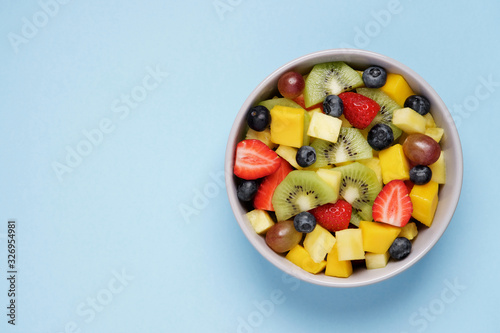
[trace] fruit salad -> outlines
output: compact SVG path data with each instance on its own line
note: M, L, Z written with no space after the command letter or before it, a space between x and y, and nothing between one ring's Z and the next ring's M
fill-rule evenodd
M276 89L280 94L271 99L261 101L249 109L246 116L247 130L245 138L235 146L234 174L238 180L237 195L240 201L249 207L247 217L255 232L261 235L272 250L308 272L346 279L357 269L382 269L391 261L403 260L411 253L412 243L421 228L431 228L438 203L439 186L446 182L445 157L439 145L445 131L436 125L431 112L432 106L426 97L415 93L402 75L387 72L383 67L353 68L342 61L317 64L305 75L291 71L280 76Z

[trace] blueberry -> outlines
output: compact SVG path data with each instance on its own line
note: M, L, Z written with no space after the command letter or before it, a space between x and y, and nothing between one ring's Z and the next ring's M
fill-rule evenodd
M410 254L412 246L412 244L407 238L403 237L397 237L392 244L389 249L389 253L392 258L396 260L400 260L405 258Z
M367 140L370 146L375 150L379 151L384 149L390 146L394 140L394 136L391 127L387 125L382 123L378 123L371 128L367 136Z
M335 95L327 95L323 103L323 105L324 113L331 116L336 117L340 117L343 113L344 105L343 107L343 102L339 96Z
M417 165L410 169L409 173L410 177L410 179L414 184L418 185L422 185L426 184L431 180L432 176L432 170L427 166L421 165Z
M253 107L248 111L247 116L247 123L250 128L256 131L260 132L265 130L271 121L271 116L269 110L263 106L259 105L254 107Z
M244 201L251 201L255 196L257 192L258 188L258 186L257 181L253 180L246 180L239 184L239 185L237 189L237 196L239 200Z
M387 80L387 74L384 68L377 66L371 66L364 71L362 77L364 83L367 88L379 88L385 85L385 84Z
M310 146L302 146L302 147L298 149L296 156L296 161L299 166L304 167L304 168L313 165L316 160L316 152L314 148Z
M308 233L314 230L314 229L316 225L316 220L314 216L311 213L307 212L302 212L295 216L294 221L294 226L297 231L304 233Z
M404 107L408 107L414 110L420 114L423 115L427 114L430 110L430 103L428 99L423 96L417 95L412 95L407 98L404 103Z

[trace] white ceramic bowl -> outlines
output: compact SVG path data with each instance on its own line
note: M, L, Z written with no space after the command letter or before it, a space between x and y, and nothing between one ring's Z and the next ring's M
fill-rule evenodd
M431 86L415 72L406 66L386 56L363 50L349 49L335 49L316 52L303 56L288 63L273 72L259 84L246 100L237 115L230 133L227 145L225 159L225 176L227 192L231 206L237 221L245 235L254 247L269 261L283 271L304 281L320 285L332 287L355 287L375 283L392 277L402 272L420 260L436 243L445 231L452 218L459 200L461 190L463 173L463 159L459 136L452 118L445 104ZM239 201L236 194L237 180L233 173L235 147L244 138L246 127L245 116L249 108L261 101L277 95L277 83L280 76L287 71L293 70L303 74L309 72L314 65L332 61L344 61L356 69L362 70L372 65L377 65L386 69L390 73L397 73L403 75L415 93L426 96L431 104L431 112L438 126L443 128L445 133L440 145L445 155L447 180L445 185L441 185L439 193L439 203L432 226L428 228L421 228L417 237L413 241L412 251L408 257L401 261L390 260L386 268L370 270L357 268L349 278L338 278L326 276L322 273L314 275L303 270L289 261L282 255L276 254L267 245L264 238L255 232L246 217L247 209Z

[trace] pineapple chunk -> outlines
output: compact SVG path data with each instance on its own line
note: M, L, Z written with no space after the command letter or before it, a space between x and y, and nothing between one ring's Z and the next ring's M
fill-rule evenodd
M405 132L410 134L415 133L425 133L426 127L425 128L426 123L426 119L421 115L412 109L410 108L403 108L394 111L392 121L394 125L398 127Z
M391 73L387 73L387 79L386 83L383 87L379 88L384 92L399 105L403 106L406 99L410 96L415 94L410 87L402 75Z
M444 130L441 128L435 127L431 127L433 128L427 128L424 133L424 134L429 136L439 143L442 138L444 134Z
M327 255L331 250L336 241L335 237L327 230L322 227L318 223L312 232L306 234L303 244L304 247L311 257L315 263L319 263L323 261Z
M338 260L342 261L346 260L350 260L365 259L365 253L363 247L362 233L360 229L344 229L336 232L337 245L338 253Z
M323 114L323 113L320 108L315 108L309 111L307 111L309 115L311 118L311 120L314 114L315 113L319 113Z
M270 112L271 114L271 141L277 144L281 144L293 147L299 148L303 145L304 139L304 127L305 111L301 108L294 108L277 105L272 108Z
M284 145L280 145L276 150L276 153L281 157L291 164L294 168L299 170L304 169L298 165L296 161L296 156L298 149L296 148Z
M369 269L375 269L382 268L386 267L390 257L390 255L388 251L384 253L371 253L367 252L365 255L365 260L366 268Z
M296 245L295 247L290 250L286 256L286 260L287 259L304 270L313 274L316 274L324 270L327 262L324 260L319 263L314 262L307 251L300 245Z
M352 128L352 126L349 122L345 117L343 113L339 118L342 122L342 127L351 128Z
M379 157L382 174L383 182L386 184L392 180L396 179L405 180L409 180L409 162L404 154L402 144L397 144L379 152Z
M418 230L415 222L410 222L405 225L405 226L401 228L401 231L398 237L404 237L410 240L414 239L417 235L418 234Z
M431 226L437 206L438 202L438 194L439 184L431 180L430 182L424 185L414 185L410 193L410 198L413 205L413 211L412 216L419 221L425 225L429 227Z
M270 149L274 149L277 145L271 141L271 136L270 129L268 128L263 131L259 132L249 128L246 135L245 139L256 139L261 141L267 145Z
M432 178L431 180L439 184L445 184L446 180L446 169L444 156L444 152L442 150L439 159L434 163L430 165L429 166L432 172Z
M382 172L379 158L373 157L374 158L369 158L356 161L368 167L374 171L381 185L383 185Z
M432 128L436 127L436 124L432 115L429 111L428 113L424 115L424 117L426 120L426 128Z
M333 143L337 142L342 124L342 121L338 118L327 115L323 113L314 113L312 116L307 133L309 136L322 139Z
M352 265L351 261L347 260L343 261L338 261L338 251L337 246L335 243L327 257L327 262L326 266L325 275L330 276L346 278L350 276L353 272Z
M320 178L322 178L333 190L336 195L334 199L330 203L335 203L338 199L338 197L340 189L340 184L342 179L342 175L340 171L329 169L325 169L321 168L316 171L316 172Z
M401 228L393 226L388 224L375 222L365 221L361 221L359 227L362 233L363 245L364 251L380 254L387 252L392 243L396 239L400 232Z
M247 213L246 215L250 223L254 229L258 234L264 234L275 224L267 212L263 210L256 209Z

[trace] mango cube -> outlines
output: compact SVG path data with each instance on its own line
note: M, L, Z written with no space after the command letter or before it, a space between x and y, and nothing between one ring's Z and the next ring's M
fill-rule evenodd
M386 83L383 87L379 88L384 92L399 105L403 106L406 99L410 96L415 94L410 87L402 75L391 73L387 73L387 79Z
M363 248L363 244L362 233L360 229L344 229L336 232L337 245L338 253L338 260L342 261L346 260L350 260L365 259L365 253Z
M323 261L327 255L331 250L336 241L335 237L327 230L318 224L312 232L306 234L303 244L304 247L311 257L314 262L319 263Z
M396 179L405 180L409 180L409 162L404 154L402 144L396 144L379 152L379 157L382 174L383 182L386 184L392 180Z
M410 222L405 225L405 226L401 228L400 235L399 233L398 237L404 237L408 239L409 240L413 240L418 234L418 230L415 222Z
M375 269L382 268L386 267L390 257L389 251L381 254L377 253L371 253L367 252L365 255L365 260L366 268L369 269Z
M424 133L426 129L426 119L421 115L412 109L410 108L403 108L394 111L392 120L393 124L405 132L410 134L415 133Z
M444 130L441 128L435 127L431 127L433 128L427 128L424 133L424 134L429 136L439 143L442 138L444 134Z
M337 246L335 243L327 257L327 262L326 266L325 275L329 276L346 278L350 276L353 272L352 265L351 261L347 260L343 261L338 261L338 251Z
M329 169L325 169L321 168L316 171L316 172L333 190L336 195L334 199L330 203L335 203L338 199L342 177L342 175L340 171Z
M431 226L437 206L438 202L438 194L439 184L431 180L430 182L424 185L414 185L410 193L410 198L413 205L413 211L412 216L419 221L425 225L429 227Z
M258 234L264 234L275 224L274 222L269 215L265 210L256 209L247 213L246 215L250 223L254 229Z
M313 274L316 274L324 270L327 262L324 260L319 263L314 262L307 251L301 245L297 245L290 250L286 256L286 260L287 259L304 270Z
M430 165L429 166L432 172L432 176L431 180L439 184L445 184L446 180L446 168L444 156L444 152L442 150L440 156L436 162Z
M401 228L387 224L383 223L366 221L361 221L359 227L362 233L363 245L364 251L369 252L380 254L387 252L389 248L400 233Z
M325 140L333 143L337 142L342 124L342 121L338 118L327 115L323 113L314 113L312 116L307 133L309 136Z
M304 137L304 127L305 111L301 108L295 108L276 105L271 110L271 141L277 144L282 144L288 146L299 148L303 145Z

